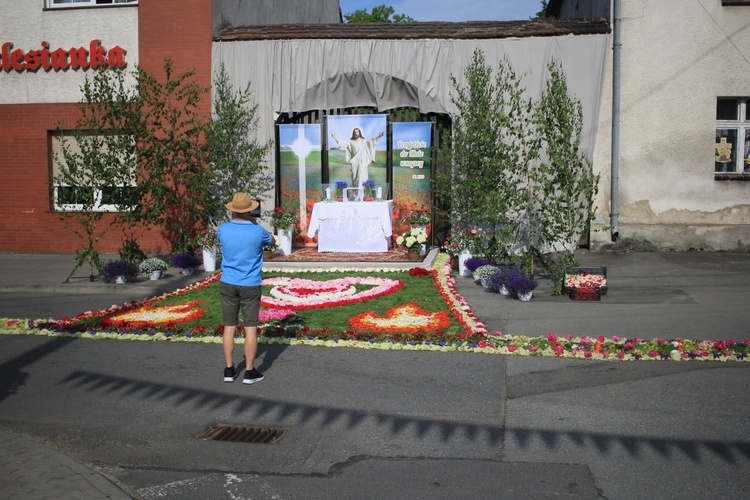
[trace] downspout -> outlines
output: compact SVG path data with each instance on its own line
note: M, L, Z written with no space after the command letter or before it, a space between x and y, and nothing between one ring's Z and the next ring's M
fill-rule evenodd
M611 241L616 242L619 237L618 217L619 213L619 190L618 186L619 180L620 115L621 57L621 0L614 0L613 25L613 84L612 109L611 179L611 206L610 221Z

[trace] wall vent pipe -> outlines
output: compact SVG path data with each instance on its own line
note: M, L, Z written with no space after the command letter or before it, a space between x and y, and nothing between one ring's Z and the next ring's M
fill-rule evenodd
M613 25L613 84L612 107L612 129L611 162L611 191L610 195L611 201L610 215L611 241L616 242L619 237L618 219L619 215L619 175L620 121L620 97L621 75L621 0L614 0Z

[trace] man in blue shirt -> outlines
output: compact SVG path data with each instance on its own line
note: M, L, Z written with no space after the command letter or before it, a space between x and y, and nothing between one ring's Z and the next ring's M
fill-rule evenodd
M272 237L264 228L257 224L256 218L249 214L259 206L258 202L250 198L246 193L239 192L234 194L232 201L226 204L226 208L232 213L232 219L220 225L218 229L218 236L222 257L220 285L220 297L222 313L223 335L223 347L225 358L224 382L233 382L237 375L233 360L234 337L241 309L245 333L244 351L246 367L243 383L250 384L263 380L264 375L253 367L257 349L257 331L261 294L263 255L262 246L273 242Z

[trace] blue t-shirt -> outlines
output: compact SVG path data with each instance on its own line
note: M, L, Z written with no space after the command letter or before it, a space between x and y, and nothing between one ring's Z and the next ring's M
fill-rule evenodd
M263 262L262 246L273 242L272 237L264 228L249 221L236 219L220 225L218 229L218 240L221 247L222 261L221 265L222 273L220 280L225 283L242 286L259 286L263 283L261 274Z

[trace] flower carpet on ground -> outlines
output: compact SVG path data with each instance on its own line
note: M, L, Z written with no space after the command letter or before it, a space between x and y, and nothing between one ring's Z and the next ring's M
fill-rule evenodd
M413 268L407 271L388 269L310 269L303 272L298 269L265 268L261 315L260 342L266 344L369 348L393 350L433 350L622 361L657 360L749 361L750 342L671 339L653 339L548 335L536 337L489 332L457 290L446 254L438 254L433 269ZM65 336L79 338L221 343L222 326L218 320L218 274L190 286L141 301L135 301L96 311L87 311L73 318L51 319L0 319L0 334ZM239 327L237 342L242 342L242 333Z

